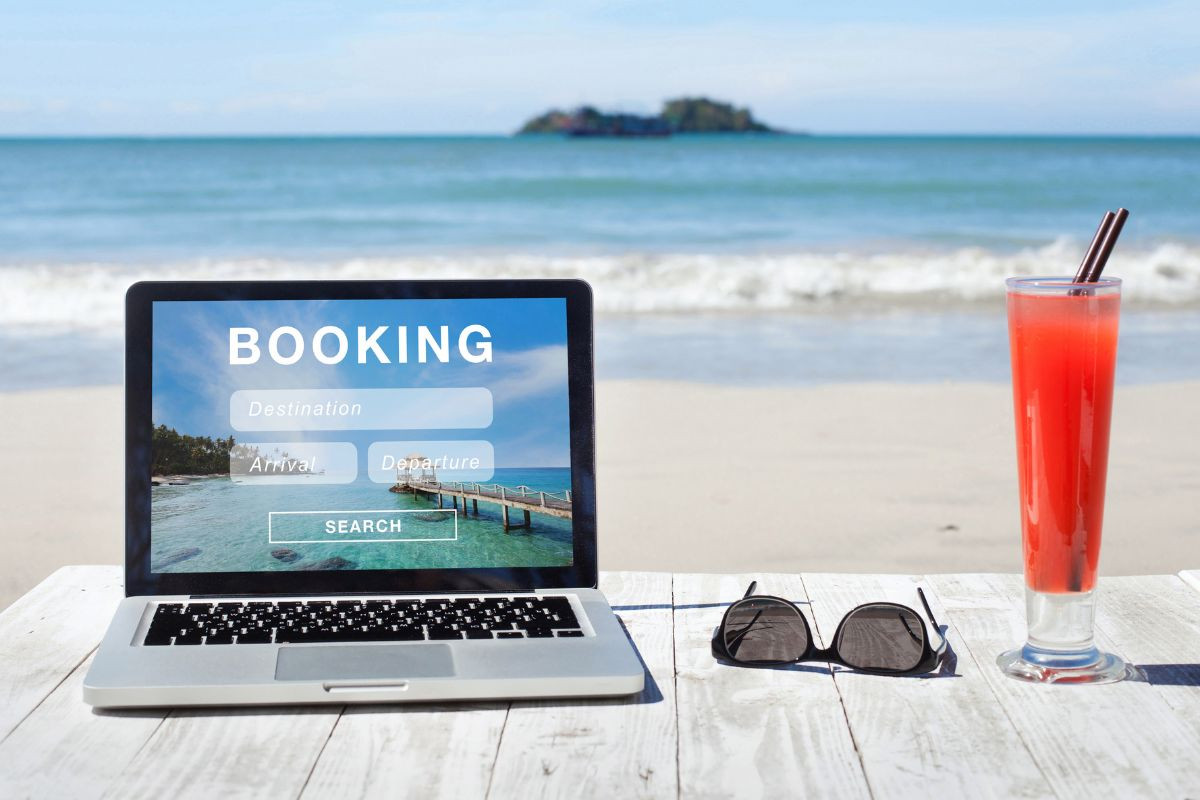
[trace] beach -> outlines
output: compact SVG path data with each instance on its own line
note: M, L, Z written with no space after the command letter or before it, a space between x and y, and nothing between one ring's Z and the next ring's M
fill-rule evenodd
M1125 279L1102 574L1172 572L1198 564L1200 488L1191 461L1200 391L1200 276L1200 138L1095 136L716 136L633 142L490 136L9 139L0 142L0 487L0 604L6 604L62 564L122 562L122 381L124 292L138 280L336 280L581 278L594 294L600 563L603 569L887 572L1020 571L1021 565L1004 285L1007 276L1073 273L1101 210L1120 201L1133 213L1105 274ZM179 536L159 556L180 570L223 552L219 542L186 542ZM182 425L181 433L228 436L223 425Z
M794 571L903 572L1021 571L1020 543L1010 391L1005 383L842 383L813 386L736 387L683 381L611 380L597 384L598 496L601 569L719 572ZM6 606L59 566L77 563L122 563L122 389L110 386L0 393L0 440L6 442L0 464L0 516L4 521L0 606ZM1194 468L1194 442L1200 438L1200 381L1117 386L1101 575L1165 573L1198 566L1200 483Z

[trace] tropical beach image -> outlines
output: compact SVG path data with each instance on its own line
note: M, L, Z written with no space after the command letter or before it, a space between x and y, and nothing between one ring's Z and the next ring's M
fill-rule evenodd
M565 303L559 298L458 301L399 300L171 302L156 313L153 333L151 567L156 572L231 572L557 566L572 564L571 481L568 416Z
M124 292L137 280L579 278L591 284L595 303L597 501L600 568L710 573L760 570L856 573L1020 572L1022 561L1005 278L1074 274L1102 211L1124 206L1131 214L1104 274L1123 279L1101 576L1171 572L1194 564L1200 534L1194 452L1200 387L1200 61L1193 40L1200 12L1188 3L1100 3L832 7L590 4L568 10L539 3L378 6L238 7L236 31L209 7L159 9L118 3L102 18L74 1L59 9L26 7L8 14L0 39L0 535L0 607L66 563L122 563ZM213 327L298 328L308 347L321 324L355 332L344 310L279 307L261 320L183 315L198 327L155 331L153 563L160 572L338 569L481 563L565 564L571 558L570 518L544 510L570 504L561 342L519 342L523 312L487 311L495 361L476 365L458 356L456 336L473 321L381 309L371 324L395 326L451 326L451 358L428 375L348 363L230 366ZM432 387L489 389L495 421L474 427L398 430L381 421L355 430L234 427L228 405L235 392ZM405 542L322 540L323 521L267 514L339 507L402 511ZM419 477L426 460L481 455L463 442L489 442L495 463L480 470ZM172 370L202 372L209 397L179 391ZM372 477L371 443L395 441L390 468ZM233 508L253 509L253 528L230 525ZM245 472L260 457L277 464L275 474Z

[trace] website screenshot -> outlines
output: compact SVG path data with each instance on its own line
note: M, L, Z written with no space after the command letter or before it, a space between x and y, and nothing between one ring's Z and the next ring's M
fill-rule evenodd
M440 300L158 301L153 310L151 569L155 572L405 569L570 566L573 554L566 309L562 298Z

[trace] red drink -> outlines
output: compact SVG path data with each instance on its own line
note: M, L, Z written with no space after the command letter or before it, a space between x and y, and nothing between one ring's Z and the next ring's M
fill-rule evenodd
M1101 541L1121 284L1117 278L1076 284L1069 278L1008 279L1008 306L1024 558L1027 637L1024 646L1000 654L996 661L1002 672L1014 678L1039 683L1104 683L1126 679L1134 673L1120 657L1095 647L1096 574Z
M1062 280L1028 281L1009 286L1008 308L1026 587L1038 593L1090 592L1094 588L1101 541L1120 298L1118 281L1103 281L1075 294Z

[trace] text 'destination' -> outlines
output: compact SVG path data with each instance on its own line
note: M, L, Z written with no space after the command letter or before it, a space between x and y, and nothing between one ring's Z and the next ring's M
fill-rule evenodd
M487 428L493 421L493 399L489 389L482 387L460 388L344 389L247 389L233 392L230 399L230 423L235 431L298 431L472 429Z

